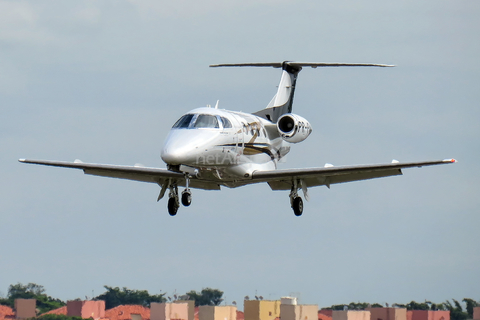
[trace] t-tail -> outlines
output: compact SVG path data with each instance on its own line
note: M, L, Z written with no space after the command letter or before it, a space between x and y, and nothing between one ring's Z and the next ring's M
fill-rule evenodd
M394 65L363 63L317 63L299 62L283 61L285 62L269 63L249 63L227 64L222 64L210 65L210 67L265 67L282 68L283 72L277 92L266 108L254 113L256 115L276 123L279 118L284 114L292 112L292 108L295 89L298 74L302 69L302 67L310 67L314 68L321 67L371 67L394 67Z

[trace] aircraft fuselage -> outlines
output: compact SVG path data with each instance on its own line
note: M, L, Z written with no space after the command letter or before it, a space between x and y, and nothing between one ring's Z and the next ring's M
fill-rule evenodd
M212 108L199 108L186 113L175 123L166 139L161 152L161 159L171 168L182 166L182 171L189 171L197 176L207 180L214 180L226 186L231 187L242 185L241 180L248 180L254 171L275 170L278 162L290 151L289 143L283 140L278 132L276 124L255 115L244 113Z

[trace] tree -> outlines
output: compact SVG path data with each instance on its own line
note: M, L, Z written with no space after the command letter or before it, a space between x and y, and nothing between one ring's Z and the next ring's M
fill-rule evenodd
M106 292L94 298L94 300L104 300L105 302L106 309L110 309L116 307L120 305L141 305L145 307L150 307L150 302L165 302L166 300L164 296L166 294L150 295L147 290L131 290L125 287L121 289L118 287L114 287L104 286Z
M9 298L18 299L33 299L37 296L41 295L45 293L45 290L43 286L35 284L36 283L29 283L26 285L20 284L22 283L18 283L14 285L10 285L8 291L8 296Z
M204 305L217 306L223 301L222 297L224 292L217 289L208 288L204 288L200 293L196 291L192 290L185 295L188 295L190 299L195 301L195 306L202 306Z
M14 306L14 301L17 299L37 299L36 305L40 312L40 313L44 313L54 309L56 309L65 305L65 303L59 299L55 299L45 294L45 289L43 286L32 283L28 283L26 286L20 283L9 286L7 297L6 299L0 299L0 304L8 305L13 308Z
M354 302L349 303L351 304L345 305L347 304L334 305L326 309L337 310L343 310L346 308L348 308L348 310L364 310L371 307L375 308L380 307L384 307L380 304L376 303L372 304L365 302L361 303L361 302L356 303Z
M412 301L406 305L407 310L430 310L430 308L431 302L424 302L420 303L413 301Z
M473 311L474 307L480 306L478 305L480 304L476 301L472 299L466 298L465 297L462 301L466 303L467 314L468 314L469 319L472 319L473 317Z
M463 309L461 305L457 300L453 299L451 300L455 303L454 304L453 306L450 301L447 300L444 304L445 308L450 311L450 319L453 320L466 320L468 316L468 314L467 313L463 311Z

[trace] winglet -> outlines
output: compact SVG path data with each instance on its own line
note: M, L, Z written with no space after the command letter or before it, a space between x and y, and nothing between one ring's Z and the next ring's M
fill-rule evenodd
M454 163L459 162L457 160L452 158L453 159L444 159L443 162L450 163Z
M26 162L26 159L20 159L17 161L22 162Z

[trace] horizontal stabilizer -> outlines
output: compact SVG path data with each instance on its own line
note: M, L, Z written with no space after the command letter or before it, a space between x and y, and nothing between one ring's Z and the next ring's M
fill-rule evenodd
M299 62L283 61L285 62L263 63L242 63L222 64L218 64L210 65L210 67L264 67L285 68L285 66L288 66L296 68L309 67L315 68L320 67L354 67L358 66L363 67L394 67L394 65L381 64L363 63L329 63L307 62Z

